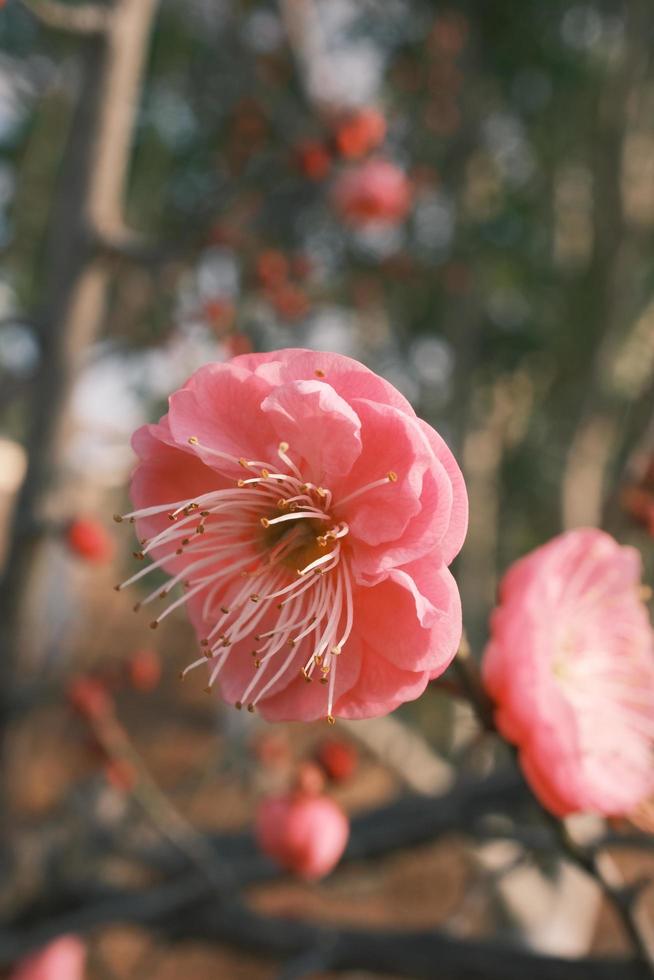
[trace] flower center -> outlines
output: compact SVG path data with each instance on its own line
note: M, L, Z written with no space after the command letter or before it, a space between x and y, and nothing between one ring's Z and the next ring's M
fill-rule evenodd
M212 457L212 465L233 486L202 494L196 498L157 505L115 517L119 522L168 515L164 529L142 542L137 558L153 555L154 562L117 586L118 591L143 577L154 569L177 562L181 570L135 606L136 610L158 598L165 598L179 584L184 593L168 605L150 624L153 629L175 609L193 599L207 628L201 643L202 657L189 665L181 676L207 662L211 670L207 690L211 690L231 654L242 658L242 641L251 641L251 677L235 707L246 705L251 712L262 698L285 685L297 670L308 683L317 678L327 687L327 718L332 724L337 662L353 627L352 577L345 545L349 526L332 515L332 492L307 481L289 455L288 443L280 443L278 453L282 466L235 457L202 445L194 436L188 442ZM348 501L398 477L392 472L339 501Z

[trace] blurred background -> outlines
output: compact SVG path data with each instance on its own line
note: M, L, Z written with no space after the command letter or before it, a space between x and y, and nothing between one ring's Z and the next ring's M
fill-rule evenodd
M551 858L493 839L476 796L463 819L469 837L406 840L420 846L350 863L323 885L305 885L253 870L246 829L259 795L288 784L299 765L322 754L326 734L320 726L265 728L210 701L194 678L182 687L177 678L194 640L182 613L154 635L113 585L134 572L130 532L113 526L110 515L127 507L131 431L165 411L166 398L198 365L249 351L306 346L355 356L396 385L449 442L466 475L472 512L468 540L455 568L473 653L481 652L499 575L510 562L567 526L598 525L640 548L651 572L654 525L654 10L649 0L432 2L425 0L4 0L0 16L0 546L4 568L0 606L0 721L4 735L3 824L7 829L0 908L6 921L38 922L61 913L90 881L123 888L150 882L163 840L192 855L205 833L236 834L244 850L242 882L256 911L359 925L445 926L455 935L520 935L538 950L563 954L620 951L625 941L591 885ZM449 791L455 769L483 780L495 771L497 752L480 738L469 709L430 689L421 701L376 724L337 726L335 739L350 761L346 778L328 772L329 791L355 816L412 792L427 800ZM167 944L135 915L135 924L100 923L91 931L88 978L273 977L277 965L204 938L188 945ZM506 823L519 806L509 790L496 805ZM0 958L7 966L14 954L0 941Z

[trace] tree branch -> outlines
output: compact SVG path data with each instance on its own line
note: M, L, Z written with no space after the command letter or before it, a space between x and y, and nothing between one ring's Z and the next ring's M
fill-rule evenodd
M22 0L23 4L39 22L50 28L72 34L85 35L94 35L101 34L107 30L111 14L110 9L95 3L86 3L73 6L59 2L59 0Z

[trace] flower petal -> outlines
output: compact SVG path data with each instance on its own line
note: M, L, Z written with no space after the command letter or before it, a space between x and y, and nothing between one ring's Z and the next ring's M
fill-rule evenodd
M308 481L327 486L335 479L348 473L361 452L361 424L355 411L328 384L314 379L310 381L295 381L281 385L264 399L261 408L279 439L289 444L291 457L299 466Z

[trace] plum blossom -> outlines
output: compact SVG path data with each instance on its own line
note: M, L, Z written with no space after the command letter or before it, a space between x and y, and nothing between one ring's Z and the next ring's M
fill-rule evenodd
M333 187L333 200L336 208L346 221L355 226L365 226L372 223L391 225L397 224L405 218L411 205L411 188L406 174L396 164L381 158L373 158L360 165L345 169L339 176Z
M507 572L500 586L500 602L491 619L491 640L485 651L482 667L485 685L496 705L495 721L502 735L518 746L522 768L536 795L557 817L584 810L611 816L626 815L654 792L654 637L640 590L640 556L634 548L620 546L611 536L599 530L582 528L564 533L515 563Z
M137 604L138 608L169 595L176 585L184 590L151 621L153 628L184 604L200 638L201 655L184 672L208 667L208 691L217 683L226 702L259 710L267 720L302 720L368 717L383 714L422 694L429 680L445 670L457 650L462 628L459 593L448 567L462 545L467 525L467 499L463 478L451 453L437 432L417 416L398 390L356 361L340 355L302 350L284 350L266 354L246 355L202 367L169 400L169 410L159 423L140 428L132 441L140 460L130 485L135 511L117 518L134 521L140 541L137 557L153 559L117 589L144 578L151 569L164 569L171 577Z
M82 940L73 935L64 935L54 940L37 952L26 957L18 963L14 970L10 975L10 980L83 980L86 957L86 948Z
M255 836L262 851L288 871L309 880L322 878L333 870L343 854L349 835L349 821L342 809L328 796L293 793L287 795L264 798L259 806L255 824Z

